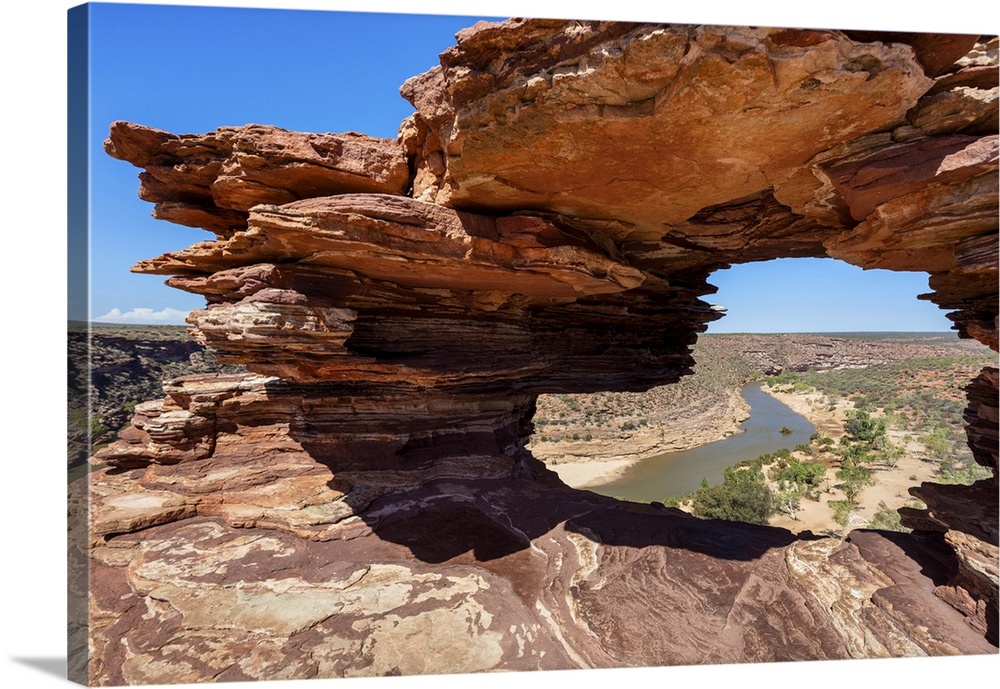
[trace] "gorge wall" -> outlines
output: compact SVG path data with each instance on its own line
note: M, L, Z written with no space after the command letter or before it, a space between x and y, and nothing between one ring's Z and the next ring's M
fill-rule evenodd
M251 374L188 376L164 384L165 398L138 405L131 427L95 459L108 466L74 487L75 527L85 530L75 584L91 594L73 622L71 670L78 680L106 684L516 670L997 652L997 369L988 367L968 386L968 442L993 478L969 487L923 485L913 490L929 507L902 515L913 534L856 531L846 539L795 537L785 530L697 519L661 506L624 503L567 487L525 450L537 394L639 390L676 381L691 370L690 346L720 312L705 301L711 272L734 264L783 257L834 257L863 267L927 271L934 303L948 310L958 332L997 349L997 38L991 37L514 19L465 29L435 68L401 86L415 109L394 141L351 134L304 134L256 124L181 136L122 121L112 124L106 152L143 169L139 193L158 218L208 230L215 239L138 263L134 271L168 276L168 285L204 296L208 306L190 316L194 339L215 349L219 362L245 364Z

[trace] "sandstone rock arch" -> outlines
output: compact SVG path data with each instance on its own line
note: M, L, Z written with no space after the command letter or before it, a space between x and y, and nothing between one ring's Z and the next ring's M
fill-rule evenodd
M91 478L91 680L97 683L167 681L180 666L186 679L268 678L281 666L291 677L997 652L997 368L985 369L968 388L969 445L994 477L968 488L919 487L929 509L904 515L917 533L904 537L857 531L847 539L794 539L783 531L694 520L663 507L626 505L568 489L524 450L538 393L638 390L680 379L691 367L689 347L717 314L705 300L710 272L732 264L780 257L830 256L864 267L928 271L933 302L948 310L958 332L997 349L997 44L996 37L865 34L809 30L514 20L462 31L436 68L401 87L416 109L393 142L352 134L303 134L257 125L180 136L121 121L112 125L106 151L143 169L140 192L159 218L210 230L216 238L136 265L208 300L208 307L191 315L195 336L252 374L170 380L164 399L139 405L131 428L97 457L113 468ZM380 650L402 639L418 648L442 648L427 628L465 630L439 652L399 659ZM649 619L692 630L686 638L650 633Z

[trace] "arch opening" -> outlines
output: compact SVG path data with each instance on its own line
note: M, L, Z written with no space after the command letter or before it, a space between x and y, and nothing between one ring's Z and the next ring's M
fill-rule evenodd
M843 533L857 527L907 531L898 510L923 510L927 505L909 492L924 482L967 485L992 477L991 469L977 462L966 434L966 384L997 361L994 352L975 340L960 338L941 309L917 298L927 290L927 273L864 270L835 259L799 258L744 264L714 272L708 280L719 289L708 299L725 307L726 315L711 324L691 350L696 362L692 376L642 392L600 392L589 394L548 394L539 397L529 449L571 485L629 501L662 503L699 514L776 525L796 532ZM766 488L767 514L704 510L707 491L699 502L699 489L706 484L718 493L732 470L752 471Z

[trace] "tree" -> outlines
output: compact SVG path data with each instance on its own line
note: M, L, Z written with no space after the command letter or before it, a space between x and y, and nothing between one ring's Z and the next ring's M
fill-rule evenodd
M877 448L884 444L886 437L886 423L884 419L874 419L869 412L863 409L857 409L848 413L845 425L845 431L852 440L865 443L871 447Z
M891 469L895 468L898 462L905 454L904 448L890 443L887 443L885 447L878 452L879 459L887 466Z
M845 461L841 469L837 471L836 477L842 482L836 486L844 492L848 502L853 506L857 505L857 497L865 487L874 485L873 471L857 464Z
M797 521L796 513L800 507L800 502L803 495L803 488L794 484L789 487L778 491L774 495L774 503L777 509L786 514L792 519Z
M842 460L842 464L847 465L847 464L856 465L867 464L873 462L876 458L867 444L863 443L844 443L841 448L840 453Z
M949 432L946 426L940 425L935 425L930 432L925 435L920 439L933 459L942 459L946 458L953 453L953 444L949 436Z
M714 486L707 486L705 481L693 497L692 512L696 517L739 521L756 524L766 524L773 513L773 495L771 489L765 484L763 472L759 469L746 469L734 470L728 467L724 473L724 483Z
M840 526L845 527L849 524L853 508L853 504L845 500L843 501L829 501L828 504L834 511L834 521L838 523Z
M774 481L785 481L800 487L804 493L818 487L824 479L826 472L826 467L821 463L804 463L797 458L793 457L787 459L781 459L772 466L769 472L769 477Z

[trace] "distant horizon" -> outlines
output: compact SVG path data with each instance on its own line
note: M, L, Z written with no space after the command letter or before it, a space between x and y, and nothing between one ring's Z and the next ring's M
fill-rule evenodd
M864 334L932 334L936 335L947 334L958 336L958 332L954 330L834 330L830 331L744 331L710 332L699 333L698 337L714 335L841 335ZM169 323L131 322L127 323L104 321L85 321L69 319L67 324L92 325L123 327L161 327L165 328L194 327L191 323Z
M90 298L71 294L70 318L116 323L145 321L179 324L189 310L205 308L203 297L164 286L162 277L130 273L135 263L212 238L209 232L151 218L152 204L138 199L139 169L107 155L102 148L112 122L122 120L178 134L211 132L220 127L255 123L306 132L361 132L369 136L395 139L401 122L415 110L398 92L404 81L437 65L440 53L455 43L454 33L488 17L166 5L98 4L89 5L89 134L87 144L90 161ZM229 40L206 40L206 36L267 36L267 50L241 51L236 62ZM274 85L294 97L275 97ZM161 50L150 50L150 46L170 46Z
M718 291L701 299L725 308L725 316L708 324L708 333L739 332L934 332L951 330L953 324L946 316L947 312L919 296L930 292L928 273L864 269L833 258L783 258L769 261L738 264L711 274L708 280Z

